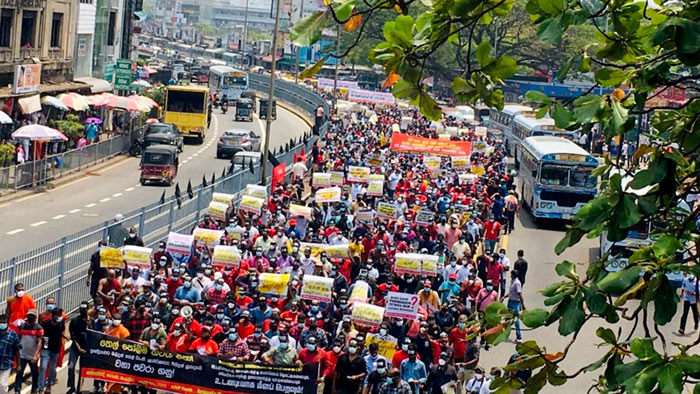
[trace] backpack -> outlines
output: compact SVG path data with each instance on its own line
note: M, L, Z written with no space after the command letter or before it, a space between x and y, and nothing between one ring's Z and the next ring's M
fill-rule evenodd
M517 204L514 198L509 198L507 199L506 208L507 210L512 212L516 210L517 208Z

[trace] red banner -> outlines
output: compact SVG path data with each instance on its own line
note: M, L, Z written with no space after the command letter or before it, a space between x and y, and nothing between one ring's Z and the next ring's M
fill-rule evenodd
M391 149L395 151L416 153L446 156L470 156L472 145L471 141L463 141L441 140L421 137L398 133L393 133L391 143Z
M277 184L281 184L285 182L284 181L286 170L286 163L282 162L282 163L274 167L272 172L271 191L275 192L274 191L276 188Z

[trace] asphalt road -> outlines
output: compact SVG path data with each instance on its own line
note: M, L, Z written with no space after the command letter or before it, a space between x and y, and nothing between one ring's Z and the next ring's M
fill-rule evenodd
M0 223L0 262L49 243L75 232L112 219L117 213L125 213L157 201L165 189L168 197L174 193L174 186L141 186L139 182L139 158L119 157L114 163L95 171L85 170L89 175L43 193L34 194L0 205L0 214L3 219ZM229 160L216 158L216 144L223 131L232 128L248 128L264 137L265 123L256 117L252 122L237 122L233 121L234 111L229 111L224 115L216 109L205 142L200 145L186 144L180 159L181 165L176 180L184 194L189 179L195 187L200 183L203 175L209 180L213 172L218 178ZM270 147L271 151L309 131L310 127L298 116L278 106L278 118L272 123Z

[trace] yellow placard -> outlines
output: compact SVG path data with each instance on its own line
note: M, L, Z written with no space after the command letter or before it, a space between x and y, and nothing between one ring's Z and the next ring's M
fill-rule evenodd
M360 182L367 183L369 178L370 172L370 167L348 166L348 181L353 182Z
M401 275L407 273L417 275L421 275L421 259L420 254L412 253L397 253L395 256L395 261L394 270L397 275Z
M313 173L312 182L312 187L326 188L331 186L331 173L325 173L315 172L317 173Z
M365 303L354 303L351 318L355 324L374 327L380 326L383 320L384 308L379 306Z
M421 254L421 274L428 276L437 276L437 265L439 257L432 255Z
M369 289L369 285L364 281L359 280L353 286L353 288L348 301L349 305L356 302L359 303L366 303L368 299Z
M290 274L281 274L263 273L259 275L259 283L258 290L260 294L267 294L272 295L285 296L287 292L288 284L290 278Z
M315 300L321 302L331 302L332 298L332 292L334 279L319 276L309 275L305 275L303 281L303 285L300 298L310 300Z
M367 159L367 164L368 164L373 167L381 166L384 161L384 157L380 156L372 156Z
M129 267L133 266L146 269L150 269L150 259L152 251L152 248L140 247L138 246L128 245L123 247L122 251L123 253L123 261L124 259Z
M100 267L105 268L117 268L121 269L124 268L124 258L121 250L116 248L107 247L103 247L100 251Z
M293 216L300 217L306 217L311 218L312 216L312 208L304 206L294 204L290 204L289 210L290 216L295 217Z
M423 160L424 165L428 168L431 169L439 168L441 163L441 158L436 156L425 156Z
M377 217L383 219L397 219L397 209L395 205L390 203L384 202L379 202L377 209Z
M196 228L193 233L194 239L209 246L214 246L219 244L221 237L223 237L224 233L223 231L207 229L203 228Z
M487 127L481 126L476 126L474 130L476 136L486 136L487 134Z
M468 166L469 162L469 158L464 156L453 156L452 159L452 167L455 168L465 168Z
M268 196L266 187L264 186L252 184L248 184L246 187L246 192L245 194L250 196L257 197L262 199L266 199Z
M369 196L382 196L383 194L384 181L382 180L370 180L370 181L367 188L366 194Z
M212 201L228 205L228 206L232 205L236 195L223 193L216 192L212 194Z
M226 214L229 207L229 204L224 203L215 201L211 201L208 207L207 212L213 219L220 220L226 220Z
M214 247L214 252L212 256L212 265L215 267L230 268L236 270L239 268L241 257L236 247L222 245L218 245Z
M239 206L239 210L250 212L256 214L260 214L261 212L262 206L266 200L260 198L246 195L243 195Z
M485 174L485 170L483 166L479 165L480 166L472 165L471 168L471 173L475 174L479 176L483 176Z
M331 171L330 174L330 186L343 186L344 174L342 171Z
M341 187L330 187L328 188L319 189L315 194L315 202L319 203L332 202L339 202L341 199Z
M343 244L339 245L324 245L324 249L328 258L332 258L343 259L349 257L348 244Z
M318 257L321 253L321 252L325 250L325 245L316 243L312 243L302 242L300 244L300 250L301 252L305 252L307 248L311 248L311 256L314 257Z
M378 181L385 182L385 176L382 174L371 174L369 177L369 181Z
M370 333L366 337L366 348L370 348L369 347L371 343L376 343L378 346L378 353L384 357L388 360L392 359L396 351L397 344L395 338L393 341L381 339L379 339L379 335Z

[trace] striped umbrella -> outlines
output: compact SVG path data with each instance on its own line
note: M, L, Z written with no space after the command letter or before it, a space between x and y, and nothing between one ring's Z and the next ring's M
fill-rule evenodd
M57 98L52 96L48 96L48 95L41 98L41 104L52 106L61 110L67 111L69 109L62 101Z
M91 106L97 107L101 107L106 105L108 100L112 97L116 97L116 96L110 93L105 92L100 94L87 96L86 95L86 99Z
M149 107L149 109L154 107L157 108L159 107L158 103L152 99L148 97L139 95L131 95L133 96L128 96L130 97Z
M106 106L110 109L119 109L131 112L147 111L148 108L134 99L129 97L115 96L107 100Z
M73 92L68 93L64 93L57 96L60 101L69 108L78 111L83 111L89 109L89 104L86 98L83 96Z

